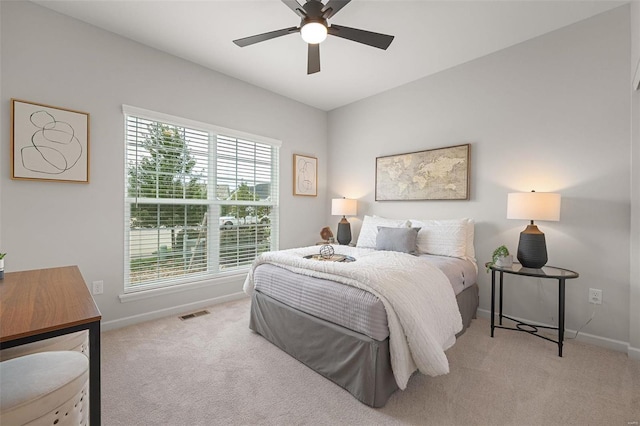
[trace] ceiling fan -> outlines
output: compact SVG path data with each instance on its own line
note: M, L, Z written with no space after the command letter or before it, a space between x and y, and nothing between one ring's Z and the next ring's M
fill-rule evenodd
M236 45L243 47L289 34L300 32L304 41L308 43L308 67L307 74L312 74L320 71L320 61L319 44L326 39L328 34L386 50L393 40L394 36L387 35L354 28L336 25L329 25L327 20L331 18L352 0L329 0L325 5L319 0L307 0L305 4L301 5L295 0L283 0L281 1L302 19L300 25L239 39L233 41Z

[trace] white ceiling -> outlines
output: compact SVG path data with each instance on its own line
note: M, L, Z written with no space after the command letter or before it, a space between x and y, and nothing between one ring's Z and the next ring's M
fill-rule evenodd
M386 51L331 36L321 44L321 73L306 75L307 47L297 33L241 48L231 42L235 39L299 24L299 18L279 0L138 1L97 0L51 1L34 1L43 6L290 98L327 111L488 54L611 9L627 2L621 1L457 1L353 0L331 19L331 23L394 35L395 39Z

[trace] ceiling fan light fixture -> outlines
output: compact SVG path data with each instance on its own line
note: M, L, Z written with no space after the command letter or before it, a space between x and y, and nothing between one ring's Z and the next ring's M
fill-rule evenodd
M300 31L302 39L307 43L312 44L319 44L327 38L327 27L323 24L319 22L306 22L302 27Z

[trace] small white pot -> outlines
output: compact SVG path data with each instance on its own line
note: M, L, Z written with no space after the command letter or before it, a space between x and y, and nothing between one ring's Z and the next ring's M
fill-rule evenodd
M502 256L498 257L495 263L496 267L506 268L511 267L513 264L513 257L512 255L508 255L506 256Z

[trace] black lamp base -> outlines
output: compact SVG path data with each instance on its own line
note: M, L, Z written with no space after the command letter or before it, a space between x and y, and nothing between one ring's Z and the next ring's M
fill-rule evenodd
M535 224L530 224L525 230L520 233L519 243L517 253L517 258L524 267L537 269L541 268L546 264L548 259L546 246L545 235L539 230Z
M350 224L347 220L344 215L338 225L337 234L337 241L342 245L348 245L351 241L352 237L351 233Z

